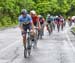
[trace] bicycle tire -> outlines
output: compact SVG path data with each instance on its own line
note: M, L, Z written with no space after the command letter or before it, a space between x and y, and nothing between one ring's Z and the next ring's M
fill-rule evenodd
M35 38L34 43L33 49L34 47L34 50L37 46L37 40Z
M42 39L43 34L41 33L43 33L41 28L40 33L40 39Z
M24 58L27 58L27 49L24 48Z
M31 54L31 49L28 49L28 56L32 55Z
M27 39L28 43L28 56L30 56L31 52L31 47L30 38Z

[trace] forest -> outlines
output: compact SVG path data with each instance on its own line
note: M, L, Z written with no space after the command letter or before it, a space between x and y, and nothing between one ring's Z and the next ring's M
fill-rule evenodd
M0 0L0 27L5 26L3 27L9 26L13 26L18 24L18 16L20 15L21 9L27 9L29 13L30 10L34 10L38 13L36 14L40 14L44 16L44 17L49 13L52 15L57 15L61 14L62 15L66 18L66 17L75 15L75 0Z

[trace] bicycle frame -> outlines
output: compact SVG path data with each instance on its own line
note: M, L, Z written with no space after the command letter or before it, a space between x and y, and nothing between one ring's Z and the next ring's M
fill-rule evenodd
M27 31L26 38L27 36L26 40L27 40L26 44L26 48L24 50L24 56L26 59L27 55L27 52L30 57L31 49L31 45L30 34L30 30L28 28Z

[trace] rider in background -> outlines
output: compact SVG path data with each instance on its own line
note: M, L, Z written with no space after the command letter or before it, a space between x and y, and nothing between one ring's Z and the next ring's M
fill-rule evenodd
M48 14L46 19L47 23L47 28L48 32L49 30L48 26L49 24L51 29L50 32L54 31L53 30L52 28L53 28L52 22L53 24L53 20L52 16L49 15L51 14Z
M61 28L61 30L63 30L64 24L64 20L63 16L59 15L60 22Z
M58 31L59 33L60 25L60 20L59 16L56 16L55 18L55 22L57 26Z
M63 31L63 29L64 23L63 25L64 21L64 18L60 15L55 17L57 18L55 20L57 25L58 33L60 29L60 26Z
M43 16L42 15L38 15L40 24L43 31L43 36L44 34L44 26L45 20Z
M28 14L26 9L22 9L21 14L18 19L19 21L19 27L22 33L23 41L24 48L26 48L26 35L27 29L31 30L31 27L34 32L34 27L31 16Z
M71 17L68 17L68 22L69 26L72 26L72 21Z

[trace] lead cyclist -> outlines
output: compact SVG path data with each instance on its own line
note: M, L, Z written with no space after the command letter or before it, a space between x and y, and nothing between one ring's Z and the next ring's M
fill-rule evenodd
M24 48L26 48L26 35L27 29L31 30L31 26L33 31L31 32L34 32L34 27L32 19L30 15L28 14L26 9L22 9L21 14L18 18L19 22L19 27L21 31L22 35Z

